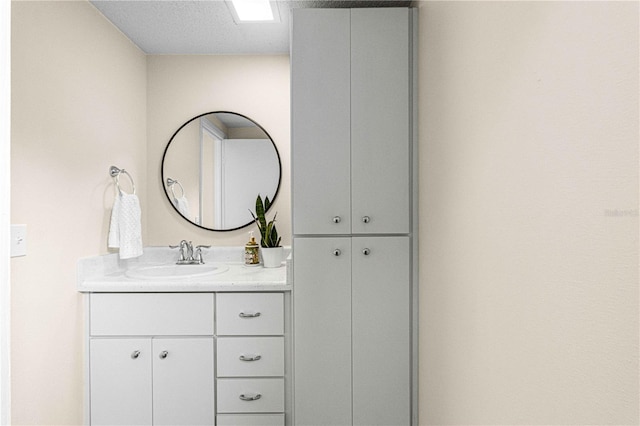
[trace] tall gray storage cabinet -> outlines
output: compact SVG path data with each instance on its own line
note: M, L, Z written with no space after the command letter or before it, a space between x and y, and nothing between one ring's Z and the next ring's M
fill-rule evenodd
M293 9L291 60L292 77L292 160L294 347L294 425L417 425L416 394L417 385L416 290L416 179L414 83L414 47L415 11L409 8Z

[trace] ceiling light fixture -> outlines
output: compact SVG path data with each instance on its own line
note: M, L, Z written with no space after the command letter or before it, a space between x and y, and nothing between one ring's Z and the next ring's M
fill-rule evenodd
M256 23L261 22L279 22L279 15L276 3L275 1L265 0L225 0L228 6L236 23L247 23L252 22Z

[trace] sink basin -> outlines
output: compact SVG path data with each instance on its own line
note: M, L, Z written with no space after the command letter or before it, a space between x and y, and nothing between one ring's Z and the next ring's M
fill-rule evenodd
M181 279L197 277L203 277L223 273L229 269L227 265L221 264L183 265L171 264L169 265L161 265L145 266L129 270L124 273L128 278L155 280L162 280Z

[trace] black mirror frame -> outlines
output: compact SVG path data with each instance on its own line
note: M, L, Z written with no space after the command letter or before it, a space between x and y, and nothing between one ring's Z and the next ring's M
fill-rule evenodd
M193 222L181 214L171 200L165 185L164 164L168 150L176 135L188 124L206 115L220 113L233 114L244 118L255 124L260 130L262 130L271 142L274 148L277 157L279 168L278 182L275 194L274 194L271 205L267 211L269 211L273 205L279 193L282 181L282 164L280 155L276 145L273 139L267 131L259 124L252 119L240 113L229 111L212 111L201 114L190 119L180 126L172 135L164 150L160 167L161 175L161 186L167 200L176 213L183 219L189 223L197 227L208 231L217 232L228 232L238 230L247 227L255 222L252 220L243 225L234 228L226 229L215 229L206 227Z

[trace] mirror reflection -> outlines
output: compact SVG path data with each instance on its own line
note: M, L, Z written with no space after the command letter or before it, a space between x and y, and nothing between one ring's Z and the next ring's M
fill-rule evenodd
M254 222L249 211L255 210L255 201L258 194L273 200L278 192L281 176L281 166L279 154L270 136L260 125L247 117L233 112L220 111L199 115L186 122L174 133L165 150L162 162L162 184L170 203L182 217L201 228L218 231L228 231L241 228Z

